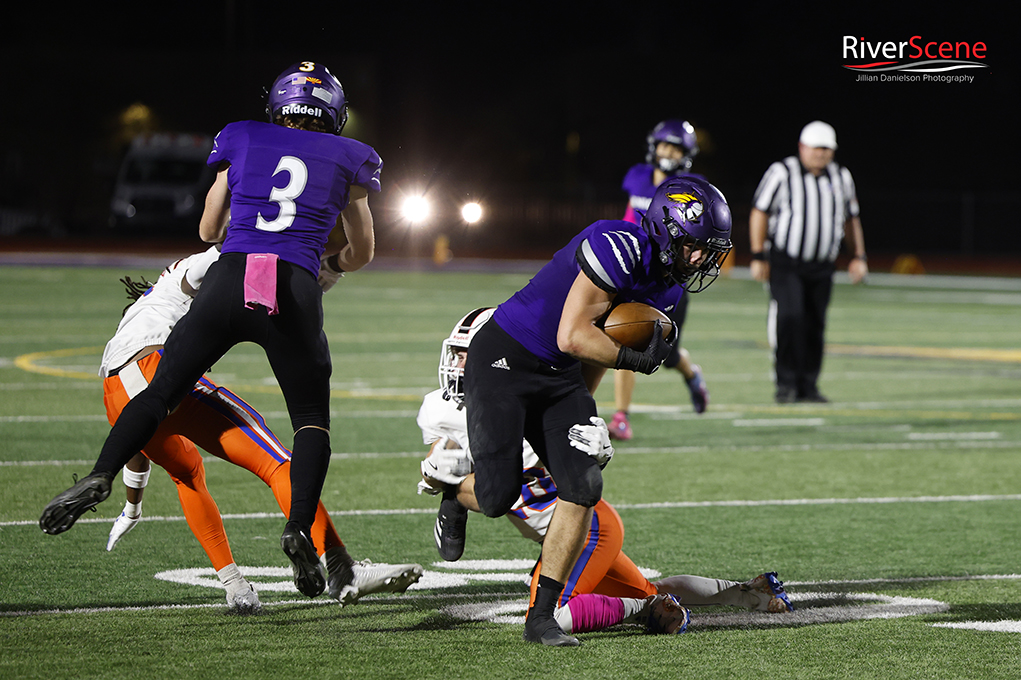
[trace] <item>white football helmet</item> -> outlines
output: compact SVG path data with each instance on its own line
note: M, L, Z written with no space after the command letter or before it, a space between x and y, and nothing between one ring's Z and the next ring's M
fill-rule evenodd
M466 315L456 324L448 338L444 340L441 346L441 352L438 376L444 399L452 400L459 405L463 404L464 394L463 377L464 369L457 352L468 349L474 336L478 331L493 315L495 308L479 308Z

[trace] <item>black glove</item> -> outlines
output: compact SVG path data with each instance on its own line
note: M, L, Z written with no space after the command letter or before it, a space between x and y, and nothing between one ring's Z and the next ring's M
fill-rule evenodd
M667 339L662 338L662 320L657 320L655 324L654 333L649 345L643 353L625 346L620 348L615 366L616 369L630 370L646 374L654 373L671 352L679 334L676 324L672 324L672 331Z

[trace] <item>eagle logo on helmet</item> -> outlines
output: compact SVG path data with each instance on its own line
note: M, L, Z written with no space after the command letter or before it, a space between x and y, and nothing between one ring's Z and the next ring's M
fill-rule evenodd
M682 208L681 214L683 215L686 221L697 221L704 211L704 207L700 199L692 194L686 193L679 194L675 193L673 194L667 194L667 198L676 203L681 204Z

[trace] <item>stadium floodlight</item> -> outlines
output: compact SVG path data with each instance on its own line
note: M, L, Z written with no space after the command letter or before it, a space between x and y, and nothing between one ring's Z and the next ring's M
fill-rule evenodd
M462 207L461 214L463 219L469 224L473 224L479 221L482 216L482 206L476 202L469 202Z
M404 199L401 210L404 218L413 224L420 224L426 220L431 215L431 204L425 196L410 196Z

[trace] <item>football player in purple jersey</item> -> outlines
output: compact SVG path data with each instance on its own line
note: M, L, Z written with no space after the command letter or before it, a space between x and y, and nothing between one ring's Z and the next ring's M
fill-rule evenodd
M79 516L108 497L113 476L148 442L163 419L181 402L204 372L237 343L251 341L263 347L284 396L294 432L291 469L292 501L281 544L291 563L297 588L312 598L324 591L327 580L309 536L330 459L329 414L331 359L323 324L321 277L330 285L344 272L357 270L370 262L374 251L373 223L366 196L380 189L381 159L371 147L340 135L347 118L347 102L341 83L321 64L305 61L288 68L274 82L267 98L267 122L244 121L229 124L219 133L207 162L217 170L198 228L202 240L222 244L220 258L211 266L191 308L166 339L163 357L150 385L127 404L106 440L93 471L47 505L39 521L43 532L56 535L70 528ZM326 249L332 231L344 246Z
M597 413L592 393L607 368L653 373L670 353L673 341L663 339L659 323L647 350L640 351L618 344L597 325L615 303L638 301L660 308L675 304L682 284L692 293L705 289L719 274L719 265L730 249L731 214L723 194L703 179L682 177L668 179L657 190L641 224L601 219L583 230L510 299L498 306L491 321L475 334L464 372L468 432L475 458L475 493L481 511L490 518L505 515L520 496L523 439L528 441L557 484L560 498L547 532L534 604L527 613L524 640L554 646L575 646L579 640L564 633L554 618L554 608L585 546L594 507L602 496L602 474L598 460L572 446L569 433L574 425L588 426Z
M701 175L690 172L693 160L699 151L695 129L689 122L678 119L663 120L652 129L646 138L647 148L645 162L631 167L623 178L622 187L629 197L624 219L637 224L641 224L641 216L648 207L657 187L669 177L682 176L706 179ZM708 405L709 396L701 368L692 363L689 353L682 347L678 337L678 343L664 362L664 367L676 369L686 382L695 413L703 413ZM633 435L628 413L631 405L636 379L633 371L615 371L614 379L615 414L609 425L610 434L613 439L630 440ZM689 297L683 296L672 310L665 310L678 329L683 328Z

